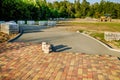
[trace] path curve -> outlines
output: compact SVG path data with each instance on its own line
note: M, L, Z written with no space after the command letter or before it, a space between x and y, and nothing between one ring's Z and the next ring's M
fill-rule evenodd
M98 41L97 40L83 34L74 32L69 32L64 29L65 28L59 27L53 27L55 28L51 28L40 30L40 32L24 33L22 36L15 40L15 42L25 42L40 43L43 41L49 42L50 43L54 45L54 51L61 52L61 51L66 52L84 53L93 54L105 54L112 55L120 57L120 52L118 51L113 50L103 44L102 44Z

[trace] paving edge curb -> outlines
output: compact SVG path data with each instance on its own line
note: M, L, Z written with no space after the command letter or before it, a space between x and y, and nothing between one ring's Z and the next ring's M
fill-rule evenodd
M80 33L83 35L96 41L108 49L115 52L119 53L119 58L120 56L120 50L115 49L111 48L102 42L88 35L84 33Z
M8 42L12 42L21 36L24 32L23 28L21 26L20 28L20 33L13 38L7 41ZM45 29L50 28L52 27L44 27L46 28L42 28ZM54 27L55 27L55 26L54 25Z
M20 29L20 33L13 38L9 40L8 41L8 42L12 42L18 38L23 34L23 31L21 27Z

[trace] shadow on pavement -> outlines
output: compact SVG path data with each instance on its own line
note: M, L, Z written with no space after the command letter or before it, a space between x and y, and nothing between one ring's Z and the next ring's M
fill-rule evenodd
M68 45L55 45L57 46L52 46L52 50L55 52L62 52L73 48L71 47L66 46Z
M32 25L23 25L19 27L21 28L23 33L27 33L38 32L42 32L42 29L48 28L46 26L42 26Z
M24 30L23 32L25 33L23 34L28 33L35 33L39 32L43 32L45 31L37 30Z

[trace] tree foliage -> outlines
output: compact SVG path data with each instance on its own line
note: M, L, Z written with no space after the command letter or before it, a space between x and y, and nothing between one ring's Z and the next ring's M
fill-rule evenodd
M106 14L111 14L112 18L119 18L120 20L120 3L116 3L103 0L99 3L90 4L90 3L85 0L83 0L80 4L80 0L75 0L74 3L69 2L68 0L60 1L61 2L56 1L52 3L48 2L45 0L0 0L0 11L1 13L0 20L43 20L51 18L61 18L59 17L68 18L78 18L93 17L98 18L103 15Z

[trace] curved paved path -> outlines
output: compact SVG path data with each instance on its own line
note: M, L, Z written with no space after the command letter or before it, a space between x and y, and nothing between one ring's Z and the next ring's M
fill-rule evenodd
M61 27L53 27L55 28L44 29L39 32L25 33L19 38L16 40L14 41L17 42L25 42L40 43L43 41L49 42L50 43L54 45L54 51L61 52L59 51L70 52L78 52L82 53L97 54L108 54L118 56L120 57L120 53L115 51L110 50L108 47L104 46L98 42L96 40L86 36L80 33L70 32L65 31L65 29Z

